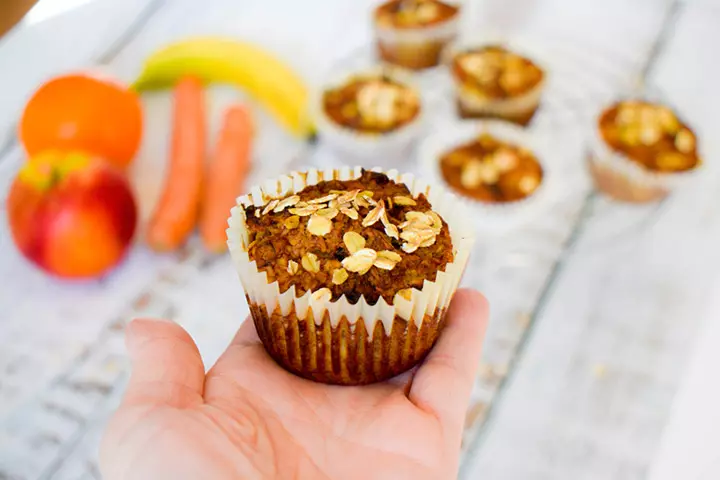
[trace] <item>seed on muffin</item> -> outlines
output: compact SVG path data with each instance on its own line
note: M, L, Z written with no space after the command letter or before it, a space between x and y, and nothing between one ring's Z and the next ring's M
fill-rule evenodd
M282 212L285 208L290 207L296 205L300 201L300 197L298 195L294 195L281 200L273 210L274 213L278 213Z
M321 216L317 214L310 215L307 225L308 232L314 235L319 236L324 236L329 233L332 229L332 221L325 216Z
M295 275L298 271L299 267L298 263L292 260L291 259L288 263L288 267L287 269L288 271L291 275Z
M400 296L406 300L411 300L412 296L412 289L410 288L407 288L400 290L397 292Z
M336 208L323 208L319 210L314 214L316 215L327 218L327 219L331 220L337 216L339 212L340 211Z
M318 273L320 270L320 264L318 258L314 253L308 252L302 257L301 261L303 268L307 271L311 273Z
M341 214L342 213L353 220L357 220L359 217L358 211L352 208L342 207L340 209Z
M404 196L396 196L392 198L396 205L403 206L414 206L417 204L416 203L412 198Z
M372 209L364 219L362 223L362 227L368 227L374 225L378 221L379 221L381 217L385 212L384 206L381 201L373 210Z
M401 256L395 252L387 250L382 250L384 251L377 252L377 257L373 265L378 268L386 270L392 270L395 266L398 263L402 260Z
M346 232L343 236L343 242L346 247L348 251L351 255L364 248L366 242L365 238L361 235L355 232Z
M285 227L288 229L293 229L298 227L299 225L300 217L296 215L287 218L284 222Z
M320 289L316 291L311 294L312 299L319 302L329 302L332 296L332 292L329 288L325 287Z
M349 275L347 271L343 268L338 268L333 271L332 282L332 283L336 285L340 285L346 281L348 279Z
M377 257L377 253L374 249L364 248L357 251L350 256L343 259L342 264L345 269L351 272L358 273L362 275L366 273L373 265Z
M306 201L309 205L326 203L338 197L338 194L334 193L332 193L321 197Z
M289 212L294 215L303 216L309 216L316 212L316 211L320 209L320 206L312 205L306 205L306 206L294 208L289 209Z
M275 199L271 201L265 206L265 207L262 212L262 215L265 215L275 208L279 203L279 199Z

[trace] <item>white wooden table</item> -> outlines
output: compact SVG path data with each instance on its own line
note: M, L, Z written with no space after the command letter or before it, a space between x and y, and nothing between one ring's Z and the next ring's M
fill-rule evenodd
M697 186L672 198L658 211L620 206L602 199L592 202L591 212L546 299L517 364L512 356L518 339L526 332L528 313L574 217L589 186L582 159L582 147L588 124L563 124L563 135L556 138L574 156L559 161L569 181L555 218L539 219L537 228L507 233L498 240L489 234L484 255L464 282L487 292L493 306L492 325L473 414L481 424L491 403L492 410L481 436L467 439L462 474L465 478L501 479L644 479L655 454L697 330L699 312L720 264L720 229L718 175L714 165L720 146L713 136L713 112L720 111L720 99L711 93L719 73L713 45L718 45L720 9L706 2L688 3L652 77L700 131L709 167ZM121 328L132 314L171 316L191 332L210 366L248 311L228 259L209 261L191 248L174 256L156 256L138 245L122 268L99 282L66 285L42 276L20 259L9 241L3 214L0 230L0 412L0 478L98 479L94 455L105 417L115 406L127 372ZM198 33L227 34L261 42L285 58L314 85L326 70L350 53L367 47L369 0L341 2L331 0L195 1L96 0L48 19L40 9L0 44L0 145L0 193L5 191L23 156L9 133L22 103L42 79L59 71L101 63L120 78L132 79L147 54L169 40ZM512 2L472 1L465 22L466 31L496 30L537 40L574 69L589 55L617 61L595 79L604 94L615 94L647 52L663 17L662 2L649 0L576 1L568 0L520 0ZM164 166L169 100L161 95L146 98L148 131L133 175L145 218L156 198ZM282 173L299 148L262 117L256 178ZM214 130L224 102L239 94L220 88L214 91L210 110ZM556 98L568 98L576 84L557 86ZM149 19L125 37L129 25L150 12ZM320 150L310 161L328 163L331 153ZM498 381L509 372L509 380L500 391ZM46 5L62 6L59 0L45 0ZM595 69L582 81L592 84ZM583 108L592 108L600 93ZM624 79L612 73L628 71Z

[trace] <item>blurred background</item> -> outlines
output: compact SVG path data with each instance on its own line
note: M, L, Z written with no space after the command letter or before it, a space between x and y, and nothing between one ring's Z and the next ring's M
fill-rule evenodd
M717 412L720 390L713 367L718 364L720 267L720 188L716 160L720 147L713 131L720 108L716 46L720 40L720 3L708 0L467 0L462 3L461 37L495 36L523 43L540 60L550 79L542 104L528 131L540 145L555 179L548 205L519 221L499 226L477 214L478 244L463 283L485 291L492 305L491 325L464 436L461 479L720 479L720 416ZM260 46L298 76L312 98L334 72L364 69L376 63L372 14L379 1L285 0L42 0L38 2L5 0L0 29L12 27L0 40L0 190L3 196L0 227L0 479L97 479L96 450L105 420L119 400L128 372L122 337L123 325L134 316L163 316L180 322L196 340L207 366L211 366L249 311L227 254L212 254L195 235L172 251L157 253L142 241L166 180L174 103L170 89L142 92L142 141L126 172L138 209L138 234L119 266L91 280L68 280L49 275L22 256L9 230L7 194L27 158L27 142L17 137L23 111L34 92L48 80L71 71L95 71L128 85L137 79L149 58L173 42L200 35L224 36ZM659 202L634 206L611 200L595 190L585 164L597 114L617 98L644 97L672 106L696 133L705 164L691 184ZM245 186L307 165L329 167L352 163L320 139L314 143L285 129L247 89L214 84L207 89L208 146L216 142L227 106L239 101L248 106L257 125ZM458 128L450 83L441 68L415 75L431 118L428 134ZM407 154L373 159L380 166L425 174L420 143ZM100 241L88 245L89 251L108 253L115 247Z

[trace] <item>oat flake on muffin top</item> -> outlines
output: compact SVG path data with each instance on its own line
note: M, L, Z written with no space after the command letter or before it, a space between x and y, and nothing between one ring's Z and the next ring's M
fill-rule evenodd
M391 180L384 174L364 170L358 179L322 181L295 194L271 200L261 207L249 206L245 208L249 238L248 255L267 276L269 282L278 281L281 293L295 285L297 297L308 291L335 300L344 295L353 304L363 295L368 303L375 304L381 296L390 304L397 293L405 294L412 288L422 289L424 280L435 281L436 274L454 259L453 247L447 224L432 208L424 194L413 197L405 185Z

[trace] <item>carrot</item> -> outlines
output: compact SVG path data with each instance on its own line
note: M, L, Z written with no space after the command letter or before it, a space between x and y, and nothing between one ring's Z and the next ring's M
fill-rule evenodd
M174 101L173 124L169 161L169 171L166 177L160 201L156 206L149 224L146 239L151 248L158 251L167 251L175 249L182 245L194 229L198 216L202 191L205 162L205 108L203 87L199 80L188 77L180 80L174 90Z
M223 124L209 171L207 185L203 199L200 227L200 232L204 245L209 251L219 253L226 250L226 228L230 210L234 205L250 167L251 148L254 129L250 113L244 105L233 105L226 111Z

